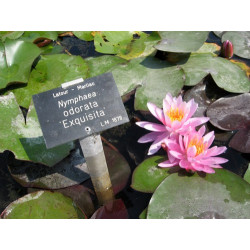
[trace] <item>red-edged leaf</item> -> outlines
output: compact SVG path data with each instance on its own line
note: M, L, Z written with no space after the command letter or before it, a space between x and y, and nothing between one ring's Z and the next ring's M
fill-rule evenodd
M128 219L128 213L126 208L122 200L120 199L112 201L106 203L105 205L101 207L92 215L91 219Z

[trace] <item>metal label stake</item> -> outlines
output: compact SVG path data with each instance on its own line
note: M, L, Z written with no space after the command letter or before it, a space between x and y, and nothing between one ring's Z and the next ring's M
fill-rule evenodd
M82 151L85 158L91 179L93 185L100 205L101 205L109 201L114 200L114 195L111 181L104 152L100 134L95 134L79 140ZM81 78L70 82L63 83L61 86L65 89L79 83L84 80ZM84 129L90 134L91 129L88 127Z

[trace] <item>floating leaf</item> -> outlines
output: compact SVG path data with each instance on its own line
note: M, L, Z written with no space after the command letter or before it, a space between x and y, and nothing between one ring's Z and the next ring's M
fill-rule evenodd
M73 34L80 39L86 41L90 41L94 40L94 38L92 34L92 31L74 31Z
M162 51L175 52L179 52L184 53L197 51L203 44L207 39L209 32L205 31L161 31L159 33L162 39L156 46L155 44L155 48Z
M34 61L40 54L40 49L36 45L23 41L11 40L7 38L4 43L0 41L0 89L4 88L8 85L15 83L24 83L28 82L29 74L30 76L31 67Z
M157 167L159 166L157 165L167 159L166 158L162 156L155 156L149 158L145 160L138 166L136 168L133 173L131 187L136 190L142 192L144 192L153 193L155 190L164 179L168 176L169 176L169 172L168 174L169 169Z
M116 56L110 55L102 55L104 56L96 57L89 57L85 60L88 65L89 69L88 74L88 78L94 77L98 75L100 75L109 71L115 66L119 64L126 63L126 60Z
M23 31L1 31L0 34L0 40L2 40L4 42L6 38L15 40L16 39L20 37L25 32Z
M17 159L36 162L44 164L50 166L52 166L61 160L69 154L69 152L73 147L72 143L65 144L54 148L47 151L41 129L36 115L35 109L33 105L30 106L25 123L24 117L16 101L15 97L11 91L8 95L0 97L0 131L4 131L4 133L0 133L0 152L7 150L12 151Z
M139 216L139 219L146 219L147 217L147 209L149 208L145 208Z
M232 59L229 60L237 65L247 73L245 74L249 77L247 78L250 78L250 67L245 63L244 62Z
M135 96L135 110L148 111L147 102L151 102L155 104L160 107L162 107L162 101L167 93L171 93L174 97L179 94L184 84L185 76L183 70L177 66L173 66L165 61L162 61L156 58L148 57L138 65L134 65L135 67L130 71L134 71L134 76L132 75L131 81L138 81L138 85L142 85L141 87L137 88Z
M221 47L215 43L205 43L194 53L212 53L218 55L220 54Z
M233 43L234 50L234 54L244 58L250 59L250 31L229 31L231 32L226 32L223 34L221 39L222 41L223 42L227 40L228 40Z
M95 32L94 38L94 42L96 51L101 52L99 53L111 54L126 53L127 47L128 44L132 41L133 37L133 32L127 31L102 31L100 32Z
M67 157L52 167L48 167L43 165L30 162L13 160L8 164L10 172L13 178L24 187L29 187L45 189L59 189L79 184L88 179L89 179L89 174L86 173L85 170L87 168L85 160L80 152L80 148L77 148Z
M189 59L182 64L180 63L181 68L183 68L186 76L186 80L185 85L190 86L196 85L198 83L206 76L209 74L211 74L214 80L219 87L226 90L226 91L236 93L240 93L249 92L250 88L250 83L248 78L243 70L239 67L228 60L220 57L215 56L211 53L203 54L198 53L194 53L190 55Z
M25 31L23 35L18 39L21 40L29 42L32 42L37 43L35 42L41 41L46 39L51 40L56 40L58 35L58 32L54 31Z
M90 195L90 192L92 195L93 191L87 188L82 185L75 185L73 186L60 189L53 190L54 192L58 192L72 199L75 204L81 209L87 217L90 217L95 211L94 205ZM29 188L28 191L30 193L40 191L39 189Z
M250 218L250 184L245 181L240 177L229 171L222 169L217 169L215 174L208 174L203 177L196 173L191 176L180 176L178 173L172 174L161 183L154 193L149 203L147 217L149 219L162 219L166 218L170 219L185 218L228 218L232 219L237 218Z
M12 203L5 209L1 215L2 218L7 219L76 219L80 218L82 219L87 218L80 209L74 205L72 199L66 197L60 193L56 192L43 191L39 191L29 194L28 194Z
M27 87L15 89L13 91L16 97L18 104L23 107L28 108L31 102L32 95L36 94L55 88L60 87L62 83L76 79L81 77L85 79L88 71L88 67L85 61L79 56L71 56L64 54L57 54L55 55L47 55L41 56L41 59L36 66L36 67L31 73Z
M245 173L244 178L250 185L250 165L249 163L247 171Z
M223 98L219 99L209 106L207 110L207 116L210 117L210 122L215 126L223 130L239 130L234 136L230 142L229 146L241 152L250 153L250 108L249 110L250 104L250 96L249 92L244 94L233 97Z
M117 199L119 200L110 201L104 204L105 205L101 207L92 215L91 219L128 219L128 213L126 208L122 200L121 199Z

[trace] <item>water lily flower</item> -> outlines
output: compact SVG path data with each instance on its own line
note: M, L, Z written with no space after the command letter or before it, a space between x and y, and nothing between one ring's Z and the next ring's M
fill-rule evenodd
M214 131L210 132L204 136L205 130L205 126L202 126L198 132L194 131L190 133L183 136L179 134L179 138L178 142L169 140L165 141L167 148L168 156L170 156L168 160L163 162L158 165L160 167L170 167L178 165L188 171L202 171L208 173L215 173L214 168L223 168L219 165L228 161L228 160L224 158L218 157L214 157L225 152L227 148L223 146L224 147L219 147L215 146L209 149L215 137L214 135Z
M231 58L233 55L233 44L228 40L227 40L223 42L221 52L222 56L226 58Z
M152 115L158 119L162 124L155 123L142 121L135 123L139 126L148 130L152 132L141 137L138 141L140 143L144 143L153 142L148 151L148 155L151 155L157 152L161 147L161 145L165 139L170 139L172 140L177 139L179 134L183 135L184 134L194 130L198 126L208 121L210 119L206 117L199 117L191 118L195 112L198 106L193 99L188 102L183 101L181 96L172 98L171 94L167 94L163 101L163 109L158 108L155 104L148 102L147 106Z

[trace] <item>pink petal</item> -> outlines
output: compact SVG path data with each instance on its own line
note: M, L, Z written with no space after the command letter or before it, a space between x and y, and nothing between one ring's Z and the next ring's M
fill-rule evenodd
M174 131L175 131L181 127L181 122L177 120L176 120L172 122L171 126L173 130Z
M155 117L164 124L165 124L165 120L163 112L163 110L157 107L155 104L149 102L148 101L147 106L149 110L152 114Z
M182 97L183 96L179 95L176 101L176 104L179 109L180 106L182 102L183 104L182 98Z
M162 132L151 132L143 136L138 139L138 143L146 143L151 142L155 140L156 140L157 137L161 135Z
M177 153L182 153L181 149L179 144L174 141L168 140L166 144L169 150L173 150L179 152Z
M148 151L148 155L151 155L157 152L161 147L161 145L164 141L168 135L167 133L165 133L161 134L161 135L157 137L157 139L153 142Z
M195 170L199 171L203 171L204 165L196 163L192 164L192 166Z
M184 155L183 154L173 150L169 150L169 153L173 156L178 159L183 159Z
M179 143L180 149L183 153L184 151L184 147L183 143L182 136L179 136Z
M215 170L214 169L207 166L204 166L203 170L201 171L208 173L215 173Z
M169 93L167 93L164 100L165 100L171 105L173 102L173 98L171 94Z
M193 101L195 100L191 99L187 104L189 106L189 110L188 117L186 118L191 118L196 111L198 107L198 104Z
M190 157L195 157L197 150L195 146L191 146L193 147L189 147L187 151L187 156Z
M214 168L222 168L222 166L218 165L212 165L209 167Z
M204 125L198 130L198 134L202 137L204 134L206 130L205 126Z
M207 143L207 147L208 149L211 145L215 137L214 135L214 131L212 131L210 132L203 137L203 142L206 143Z
M192 169L192 165L191 165L189 161L188 163L188 161L183 159L183 160L180 161L179 164L180 167L189 170L187 169Z
M163 163L158 164L159 167L167 167L165 168L172 167L178 165L178 161L172 162L171 162L167 160L168 161L161 162Z
M197 160L198 163L206 165L214 165L221 164L227 162L228 162L228 160L224 158L218 157L210 157L206 159Z
M219 147L215 146L209 149L207 149L206 154L205 152L204 157L209 157L219 155L225 152L227 149L226 147Z
M137 125L141 127L151 131L162 132L166 131L166 129L164 125L162 125L154 123L149 122L145 122L141 121L143 122L136 122L136 126Z
M190 126L195 127L207 122L209 119L208 117L195 117L197 118L192 118L188 119L185 123L185 125L189 125Z

